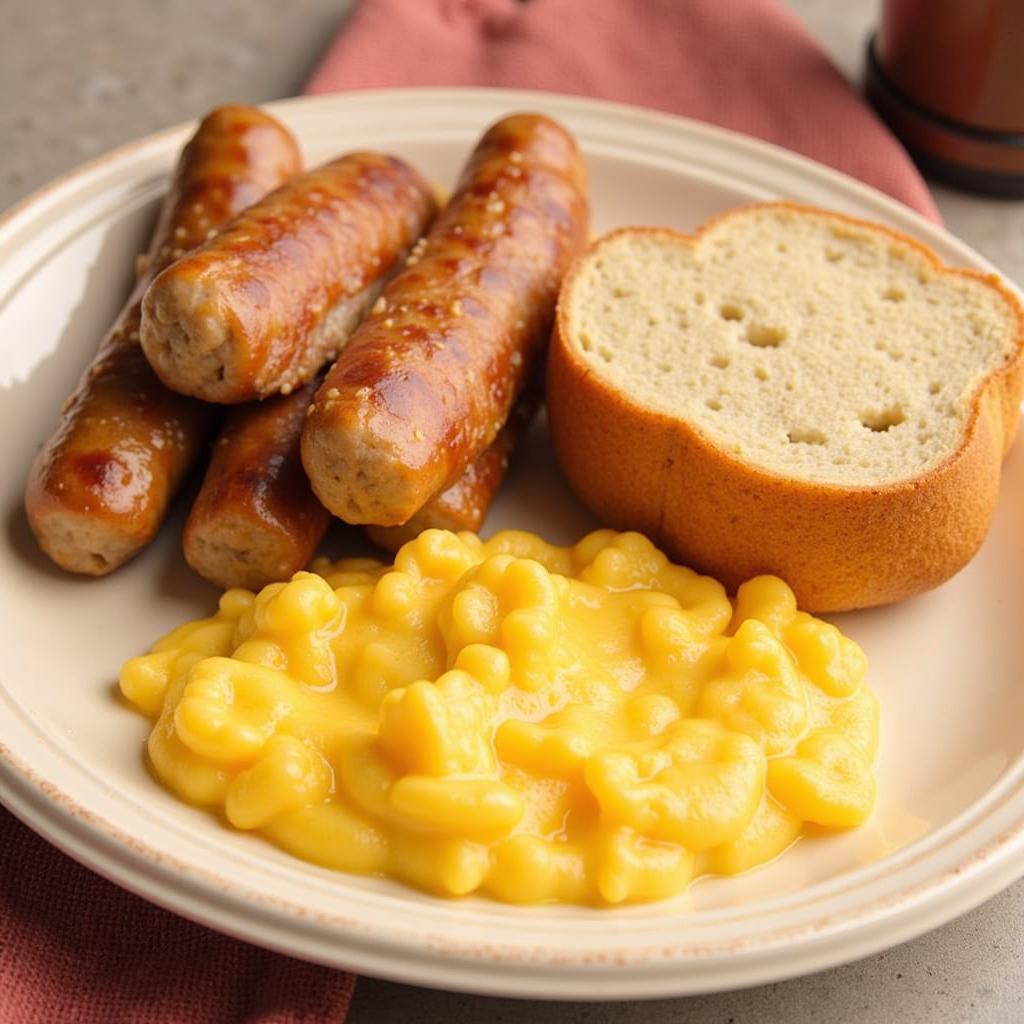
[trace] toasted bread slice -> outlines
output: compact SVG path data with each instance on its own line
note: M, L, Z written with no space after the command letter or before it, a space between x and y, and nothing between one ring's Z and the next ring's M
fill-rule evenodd
M1001 462L1016 429L1024 374L1024 309L1012 290L994 276L946 267L927 247L890 229L813 208L778 202L744 207L715 219L691 237L666 229L622 229L596 242L571 270L562 287L548 371L548 411L557 455L572 486L591 509L612 526L642 530L678 558L735 586L750 576L769 571L785 578L807 610L836 611L892 602L935 586L959 570L978 550L994 512Z

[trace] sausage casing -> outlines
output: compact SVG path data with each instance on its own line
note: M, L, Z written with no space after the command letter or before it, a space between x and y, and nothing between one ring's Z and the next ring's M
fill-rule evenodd
M288 579L307 564L327 529L331 516L314 495L301 465L299 439L307 410L318 382L312 381L291 394L232 408L227 414L203 482L184 528L183 543L186 560L200 575L224 589L240 587L256 590L271 582Z
M223 589L238 587L257 590L271 582L286 580L309 563L332 518L315 496L300 461L300 437L307 410L319 381L313 381L289 395L236 406L227 413L204 478L185 526L183 540L185 559L200 575ZM540 387L526 389L497 437L450 488L435 496L404 526L367 528L371 541L393 552L426 528L478 531L504 476L513 447L526 428L540 400Z
M208 114L182 153L158 220L137 286L63 409L56 432L44 443L29 473L25 501L29 522L41 548L56 564L69 571L102 576L122 564L152 539L183 476L199 456L212 423L213 409L167 390L154 375L139 345L141 297L150 277L300 169L300 155L293 137L274 118L254 108L228 105Z
M454 482L493 440L504 422L534 359L541 351L549 333L558 286L570 262L586 239L588 214L584 168L574 140L561 126L541 115L521 114L506 118L488 129L474 152L447 207L346 346L321 387L303 435L303 460L317 495L332 512L348 522L386 526L404 523L434 495Z
M375 297L383 278L421 235L435 212L434 191L415 170L396 158L373 153L352 153L297 177L253 206L210 242L172 265L152 282L143 302L142 346L154 369L169 388L213 402L238 403L290 391L313 378L322 365L331 359Z
M397 552L400 547L426 529L436 528L457 532L464 531L479 532L507 471L514 448L528 427L540 402L541 389L539 384L535 387L528 385L521 394L509 417L492 443L474 460L454 483L431 499L404 524L393 526L368 526L365 531L372 542L388 551Z

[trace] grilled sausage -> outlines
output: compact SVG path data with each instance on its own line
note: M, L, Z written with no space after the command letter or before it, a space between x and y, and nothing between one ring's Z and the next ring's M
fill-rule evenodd
M400 547L426 529L436 528L454 531L479 531L507 471L513 450L534 416L540 400L541 388L529 386L521 394L508 419L490 446L486 448L452 485L432 498L402 526L368 526L365 531L372 542L388 551L397 552Z
M183 543L186 560L200 575L224 589L240 587L256 590L273 581L286 580L306 565L326 531L331 517L313 494L300 461L299 439L306 412L318 382L313 381L287 396L277 396L258 403L249 403L230 409L215 445L207 472L184 528Z
M288 392L312 379L323 364L332 358L378 292L382 279L423 232L436 210L433 190L412 168L395 158L372 153L352 153L294 179L245 212L210 242L171 266L154 280L143 301L142 347L161 380L171 389L213 402L235 403Z
M301 157L294 139L281 124L255 108L227 105L208 114L182 153L146 256L140 261L143 272L133 292L63 410L58 427L39 452L29 473L25 501L29 522L41 548L60 568L93 576L108 574L140 550L156 533L180 481L201 452L212 423L212 409L167 390L154 375L139 345L141 296L152 275L201 242L226 221L299 170Z
M303 461L318 497L334 514L352 523L386 526L405 523L435 494L451 485L495 438L549 332L558 286L567 266L586 238L588 216L584 170L575 142L561 126L543 116L523 114L506 118L489 129L473 153L448 206L346 346L318 392L302 438Z
M303 423L318 382L314 380L289 396L276 396L259 403L246 403L229 411L213 450L210 464L185 526L183 543L186 560L200 575L223 589L238 587L257 590L271 582L286 580L309 563L332 518L314 495L301 464L299 445ZM449 489L434 498L405 526L368 529L371 541L393 552L423 529L478 530L508 466L510 452L539 404L540 388L523 394L498 437Z

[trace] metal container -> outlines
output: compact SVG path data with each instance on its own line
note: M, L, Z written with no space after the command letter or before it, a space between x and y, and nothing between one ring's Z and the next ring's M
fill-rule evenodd
M925 173L969 190L1016 196L1024 196L1024 0L885 0L880 28L868 44L866 86L869 98Z

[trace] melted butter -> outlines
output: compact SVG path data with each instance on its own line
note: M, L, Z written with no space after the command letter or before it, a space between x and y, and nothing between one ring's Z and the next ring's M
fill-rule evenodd
M258 831L297 856L342 871L386 875L448 897L479 891L504 901L614 904L664 898L680 892L699 874L734 874L773 858L805 832L849 828L867 820L874 802L873 762L878 740L878 704L863 684L866 662L860 648L834 627L797 610L792 593L780 579L764 576L746 583L731 602L718 582L671 563L642 536L598 530L571 548L552 547L534 535L508 530L490 539L430 529L401 548L392 567L365 559L326 564L259 592L227 591L215 616L181 626L122 669L121 691L155 722L147 748L158 779L186 801L222 812L235 828Z

